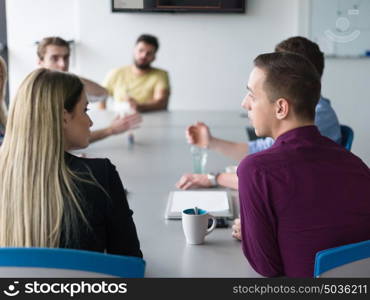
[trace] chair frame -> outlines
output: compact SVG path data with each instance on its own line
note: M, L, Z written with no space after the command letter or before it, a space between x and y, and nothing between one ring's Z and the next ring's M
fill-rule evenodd
M342 140L341 145L345 147L348 151L351 151L351 149L353 142L354 137L354 133L352 128L346 125L340 125L341 134L342 136Z
M134 278L144 277L145 267L146 264L144 260L138 257L125 256L108 254L90 251L70 249L52 248L0 248L0 267L14 267L37 268L44 268L70 270L90 272L103 274L117 277Z
M314 277L319 277L326 272L335 268L356 262L360 260L366 259L370 257L370 240L361 242L350 244L328 249L320 251L316 254L314 270Z

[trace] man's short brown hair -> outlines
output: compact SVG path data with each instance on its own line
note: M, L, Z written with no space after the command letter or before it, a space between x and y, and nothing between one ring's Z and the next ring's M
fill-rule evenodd
M59 37L47 37L43 39L38 43L37 54L40 60L43 60L45 55L47 46L52 45L56 46L65 47L70 51L70 47L68 42L65 40Z
M152 45L155 49L155 51L156 53L159 47L159 43L158 40L155 36L147 34L143 34L139 36L136 42L136 44L143 42L147 44Z
M324 55L321 51L318 45L310 40L304 37L299 36L295 36L287 39L279 43L275 48L275 52L291 52L302 55L310 61L314 65L320 76L322 76L324 68Z
M265 71L266 77L264 84L264 88L270 101L273 102L280 98L284 98L292 105L293 109L297 116L304 120L314 120L315 114L315 109L320 97L321 87L320 76L313 64L307 59L301 55L289 52L275 52L273 53L262 54L255 58L254 62L255 66Z

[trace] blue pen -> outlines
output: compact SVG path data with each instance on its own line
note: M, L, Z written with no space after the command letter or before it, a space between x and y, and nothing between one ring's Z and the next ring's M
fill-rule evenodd
M198 215L198 208L196 207L194 207L194 214L197 215Z

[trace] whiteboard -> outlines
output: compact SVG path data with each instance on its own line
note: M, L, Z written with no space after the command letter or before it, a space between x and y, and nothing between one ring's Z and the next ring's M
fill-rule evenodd
M322 50L327 56L350 57L370 57L370 0L311 0L310 5L310 38L318 44Z

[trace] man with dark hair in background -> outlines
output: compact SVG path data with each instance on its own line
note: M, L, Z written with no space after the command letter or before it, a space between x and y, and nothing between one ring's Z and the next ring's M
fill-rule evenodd
M37 48L38 62L39 66L44 68L66 72L69 72L70 52L70 46L67 41L59 37L47 37L42 39ZM110 136L124 132L136 127L141 121L141 116L138 114L133 114L123 117L117 116L108 127L91 132L91 137L90 141L93 142ZM108 94L105 88L94 82L85 78L79 77L84 84L84 88L89 100L92 102L99 101L105 101Z
M151 64L155 59L159 44L157 38L151 35L143 34L137 39L134 51L134 64L119 68L112 71L108 74L103 84L107 90L110 96L112 96L116 102L128 102L133 109L142 112L167 109L170 90L168 74L166 71L152 67ZM105 102L103 102L100 108L105 108Z
M244 253L252 267L259 273L265 276L313 277L315 254L321 250L370 239L370 172L368 167L356 156L330 139L321 135L314 123L315 108L319 100L321 87L319 74L313 65L303 56L288 52L261 54L254 61L255 66L250 75L247 88L248 92L241 105L247 110L249 118L257 136L265 136L273 138L275 142L269 149L248 156L241 161L238 168L242 245Z

